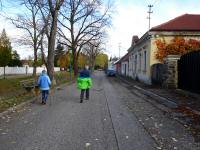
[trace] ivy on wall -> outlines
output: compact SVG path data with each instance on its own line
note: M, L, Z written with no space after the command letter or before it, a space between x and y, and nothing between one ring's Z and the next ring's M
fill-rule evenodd
M195 51L200 51L200 41L193 39L191 39L187 40L182 37L175 37L168 43L163 39L159 39L155 41L156 47L157 45L157 50L155 54L155 58L161 62L163 62L164 58L168 56L169 55L183 55L190 52Z

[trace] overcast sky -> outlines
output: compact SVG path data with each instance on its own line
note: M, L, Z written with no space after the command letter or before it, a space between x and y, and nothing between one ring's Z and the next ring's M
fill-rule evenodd
M148 31L148 22L147 18L148 14L148 5L153 5L151 18L151 27L155 26L170 20L178 16L182 15L186 13L191 14L200 14L200 0L113 0L115 3L115 13L113 16L112 27L108 30L109 37L106 48L109 56L119 56L119 44L121 45L120 54L121 56L126 53L131 44L131 40L133 35L137 35L140 37ZM15 28L6 21L1 18L0 29L1 31L4 27L6 29L8 36L12 39L17 36L21 35L20 31ZM18 51L21 57L24 58L33 53L29 49L29 52L24 52L24 49L16 47L17 46L13 45L13 49ZM12 9L12 13L19 11L16 7L14 12ZM7 13L11 13L9 10ZM16 0L11 0L14 1Z
M126 53L131 44L131 40L133 35L137 35L140 37L148 31L148 18L147 20L148 12L147 14L148 9L148 5L153 5L151 19L151 27L161 24L174 18L178 16L182 15L186 13L191 14L200 14L200 1L198 0L116 0L117 9L118 13L115 14L113 20L113 26L109 33L110 36L109 41L110 41L108 45L107 44L107 48L112 55L119 56L119 42L121 46L120 54L123 55Z

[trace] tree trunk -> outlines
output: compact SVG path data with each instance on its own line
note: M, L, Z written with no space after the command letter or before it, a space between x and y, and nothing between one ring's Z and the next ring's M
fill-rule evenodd
M4 67L4 80L5 78L5 65Z
M73 62L74 72L74 76L77 77L78 75L78 59L76 54L74 54L73 57Z
M92 72L92 66L93 68L92 62L92 58L93 57L89 56L89 66Z
M44 51L43 40L43 36L42 34L41 43L41 49L42 59L42 63L45 64L45 65L47 69L47 62L46 57Z
M35 44L34 47L34 58L33 71L33 77L36 77L36 73L37 63L37 49Z
M95 60L92 60L92 64L90 65L92 65L91 69L92 73L94 72L95 62Z
M37 68L34 64L33 68L33 72L32 76L35 77L36 75L36 68ZM35 61L34 62L35 64Z
M47 68L48 74L52 82L53 80L54 82L54 58L55 44L56 36L57 28L57 24L58 10L55 10L55 12L52 17L53 21L52 22L51 30L49 39L48 50L48 56L47 65L48 63Z

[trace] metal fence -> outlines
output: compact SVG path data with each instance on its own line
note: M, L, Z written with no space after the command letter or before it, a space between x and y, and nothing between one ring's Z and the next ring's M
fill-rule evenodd
M178 63L178 86L179 88L188 90L193 91L199 93L200 93L200 51L197 51L193 52L186 54L182 56Z

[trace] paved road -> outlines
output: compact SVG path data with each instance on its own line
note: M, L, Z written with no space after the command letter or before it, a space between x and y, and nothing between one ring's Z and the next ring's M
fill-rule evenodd
M79 101L79 91L77 91L75 84L64 87L52 94L48 104L49 105L43 106L37 102L18 111L12 114L5 116L0 119L0 150L148 150L165 149L170 150L174 149L189 150L197 150L196 144L189 131L175 120L164 114L162 110L148 101L149 99L140 93L115 78L106 78L103 72L97 72L94 81L94 85L91 91L90 100L80 104Z

